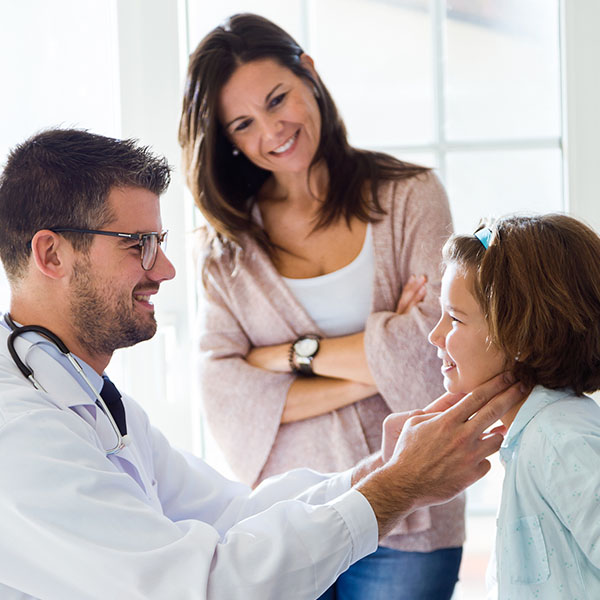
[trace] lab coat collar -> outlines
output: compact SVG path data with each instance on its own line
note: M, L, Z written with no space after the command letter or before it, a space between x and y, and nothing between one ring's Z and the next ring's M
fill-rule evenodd
M567 396L573 395L573 391L568 388L553 390L539 385L534 387L532 391L519 410L507 433L500 449L500 458L505 465L511 458L516 444L521 434L530 421L545 407Z
M44 339L34 333L34 337L19 336L15 341L15 349L21 358L32 370L35 378L43 387L51 398L52 402L60 408L66 409L83 405L95 405L95 399L83 382L79 382L80 377L70 372L63 360L59 360L56 354L63 355L48 343L39 343ZM82 367L96 389L100 391L103 379L82 361L78 359ZM0 327L0 343L2 350L12 362L7 350L7 341L11 331L4 327ZM19 373L26 383L27 381L24 376ZM68 368L73 369L70 363ZM53 352L53 357L48 351ZM19 371L15 365L15 370Z
M59 409L76 413L95 431L98 439L98 447L104 450L113 446L116 440L114 431L108 419L95 403L95 399L91 391L62 353L46 342L44 338L34 333L33 335L19 336L15 341L15 349L23 361L32 369L34 378L39 382L46 392L44 399ZM152 486L142 476L138 467L140 458L129 445L116 453L106 458L117 465L134 479L150 498ZM22 382L24 386L32 387L30 382L22 375L10 357L6 343L11 330L0 325L0 357L5 357L11 369ZM99 391L103 384L102 378L85 363L76 357L95 389ZM45 343L40 343L43 338Z

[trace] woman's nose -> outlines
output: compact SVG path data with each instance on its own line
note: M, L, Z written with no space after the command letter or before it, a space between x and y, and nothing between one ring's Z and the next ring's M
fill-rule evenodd
M261 128L264 139L273 140L277 139L282 130L282 123L277 117L268 115L261 118Z

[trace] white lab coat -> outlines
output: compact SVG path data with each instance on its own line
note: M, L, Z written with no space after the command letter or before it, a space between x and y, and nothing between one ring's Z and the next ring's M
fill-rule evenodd
M201 461L186 461L149 422L143 410L132 399L124 397L131 444L117 455L107 458L104 449L114 445L114 435L106 418L75 379L53 357L21 337L16 341L19 355L26 358L47 393L36 391L17 369L6 350L8 331L0 327L0 599L83 600L87 599L140 600L216 599L221 600L310 600L318 597L350 564L377 549L377 524L370 505L360 493L350 489L350 473L329 476L301 469L265 482L253 492L239 483L228 481Z

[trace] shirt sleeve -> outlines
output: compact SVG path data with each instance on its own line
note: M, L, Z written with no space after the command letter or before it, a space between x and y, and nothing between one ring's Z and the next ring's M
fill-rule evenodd
M385 239L380 242L379 252L385 256L385 281L381 286L383 308L369 315L365 331L365 348L368 364L379 391L393 412L422 407L443 391L439 360L433 347L426 338L440 316L439 301L442 247L452 231L452 223L446 192L433 172L412 178L408 184L390 186L392 197L389 213L389 230ZM406 314L398 315L395 311L403 286L412 274L428 276L427 294L423 302Z
M155 475L158 488L189 479L178 501L175 490L164 491L166 512L181 512L181 519L171 518L150 502L134 479L116 468L97 444L92 429L74 413L51 409L32 411L3 425L0 431L0 582L31 596L51 600L121 598L131 600L162 600L166 598L253 600L277 599L306 600L319 596L346 567L376 548L377 531L372 509L357 491L348 490L338 498L311 505L306 500L324 500L335 491L348 486L348 474L329 484L324 475L296 474L297 482L289 485L288 492L300 494L296 499L284 499L285 481L273 482L273 489L250 491L208 471L197 471L174 457L178 454L165 447L159 450L170 454L161 467L177 467L172 479L161 480L160 470ZM193 489L200 489L204 481L207 513L187 497ZM238 500L237 519L228 508ZM225 509L216 510L218 503L225 502Z
M223 269L215 266L208 274L205 287L201 290L202 302L199 312L199 378L203 409L208 425L235 475L250 486L256 482L268 457L280 427L281 418L290 386L294 380L294 376L287 373L277 373L252 366L244 359L252 345L232 310L233 302Z

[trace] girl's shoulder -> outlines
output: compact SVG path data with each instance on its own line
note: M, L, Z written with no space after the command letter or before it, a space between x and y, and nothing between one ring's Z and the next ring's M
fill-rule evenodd
M569 395L542 408L529 422L523 430L519 453L519 460L529 463L537 463L545 465L552 471L551 466L558 467L567 457L585 460L592 450L596 456L600 456L600 406L592 399L586 396Z

